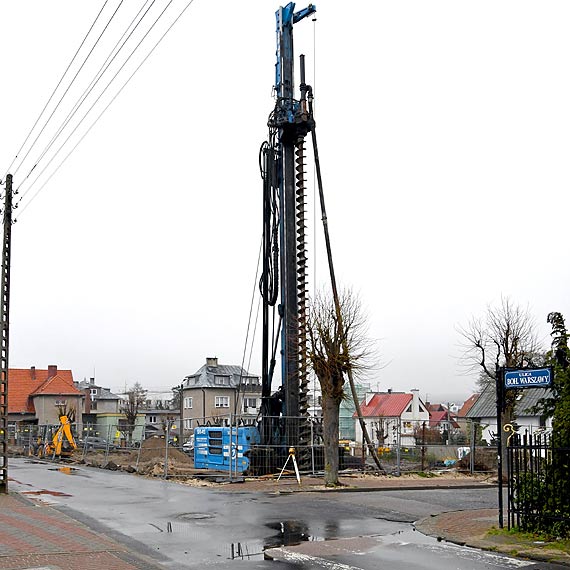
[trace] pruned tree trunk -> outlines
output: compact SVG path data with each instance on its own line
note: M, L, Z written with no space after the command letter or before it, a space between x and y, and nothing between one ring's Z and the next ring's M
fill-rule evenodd
M323 398L322 406L323 418L323 426L324 458L325 462L324 469L324 482L327 487L340 485L338 476L339 464L339 448L338 444L339 438L339 409L340 403L331 398Z

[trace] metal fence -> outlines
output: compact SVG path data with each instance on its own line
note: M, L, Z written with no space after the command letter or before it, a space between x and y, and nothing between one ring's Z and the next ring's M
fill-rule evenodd
M130 426L118 422L111 425L84 424L71 426L77 447L72 457L90 464L102 466L110 464L143 472L152 468L152 474L165 477L190 476L189 468L194 468L197 475L214 472L217 478L242 476L257 477L281 473L285 476L294 474L294 462L303 474L320 474L324 468L324 450L321 418L267 417L260 423L250 415L219 414L215 416L196 418L183 424L175 419L163 423L154 438L142 425ZM467 473L494 472L497 462L496 447L481 444L477 439L477 430L470 426L465 430L447 431L438 427L430 427L428 422L400 422L390 417L369 425L369 432L383 468L387 473L397 475L455 468ZM9 426L9 440L13 451L27 455L39 455L41 446L51 439L59 425L33 425L21 423ZM339 445L339 466L341 470L376 471L376 466L366 447L354 440L340 440ZM201 439L197 447L195 435L203 432L209 427L209 441ZM209 462L201 461L208 454Z
M570 479L567 472L570 467L570 448L558 447L554 446L550 434L531 434L526 431L522 434L514 433L509 439L507 450L508 488L508 529L516 528L526 531L540 531L557 536L570 536Z
M226 461L222 468L229 477L239 474L255 477L279 473L286 467L285 473L293 471L293 454L300 471L309 474L316 474L324 470L324 449L322 437L322 418L269 417L259 424L249 418L245 419L238 415L227 415L199 419L193 423L192 433L202 433L205 426L212 435L212 441L201 441L202 452L198 451L195 457L212 452L218 455L221 467L225 456ZM373 423L370 431L374 446L385 472L396 475L456 468L468 473L495 472L497 461L497 448L477 441L475 430L447 432L439 427L430 427L428 422L401 422L387 417L381 422ZM340 440L339 445L339 466L341 470L375 471L376 466L367 448L360 441ZM204 462L196 463L197 467L216 469L217 458L213 457L210 463ZM258 441L248 432L238 429L245 426L255 426L259 435ZM241 469L244 464L240 457L247 457L247 468ZM226 428L226 432L218 431L215 427Z

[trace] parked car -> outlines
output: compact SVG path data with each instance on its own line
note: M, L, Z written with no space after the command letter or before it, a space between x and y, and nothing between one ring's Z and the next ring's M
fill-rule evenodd
M92 436L88 436L79 442L79 446L85 448L86 450L107 449L115 449L116 447L114 444L110 443L104 438Z
M182 446L182 451L190 455L193 455L194 449L194 436L190 436L190 437Z

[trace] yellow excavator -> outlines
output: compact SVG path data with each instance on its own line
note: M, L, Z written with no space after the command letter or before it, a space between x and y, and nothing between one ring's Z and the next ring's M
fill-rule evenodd
M50 441L49 436L44 442L39 437L36 454L41 457L69 457L77 447L71 431L71 423L67 415L62 415L59 417L60 425L53 435Z

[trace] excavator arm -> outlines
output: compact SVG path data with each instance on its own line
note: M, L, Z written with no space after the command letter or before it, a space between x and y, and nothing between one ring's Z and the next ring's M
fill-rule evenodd
M72 451L76 449L77 445L73 437L71 430L71 424L67 416L65 415L60 416L60 426L55 433L51 441L46 444L45 455L56 455L54 456L70 455Z

